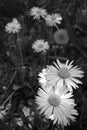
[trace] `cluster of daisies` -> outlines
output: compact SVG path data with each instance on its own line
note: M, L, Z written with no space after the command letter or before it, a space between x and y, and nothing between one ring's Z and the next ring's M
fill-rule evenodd
M73 61L69 63L69 60L66 61L66 63L61 63L57 58L57 61L52 63L54 64L52 65L50 65L43 69L42 72L39 73L39 82L41 86L41 88L39 88L36 98L36 101L38 105L38 109L39 109L41 114L44 114L47 119L52 119L54 124L57 123L63 127L69 125L70 125L70 121L75 121L78 114L77 110L75 108L76 105L73 96L74 96L73 92L73 88L74 89L78 88L78 84L82 84L82 82L78 79L81 78L82 78L84 74L84 72L77 66L74 67L72 63L73 63Z
M57 24L60 24L62 19L61 15L57 13L52 13L51 15L47 13L46 9L41 8L37 7L33 7L30 11L30 15L33 16L33 19L37 19L40 20L40 18L43 18L48 26L57 26Z
M33 48L35 52L39 53L40 52L46 52L50 47L47 41L44 41L44 39L39 39L37 40L36 40L32 46L32 48ZM13 18L12 21L5 26L5 30L6 32L16 34L14 33L19 33L19 32L22 28L20 23L19 22L16 18Z
M73 61L69 63L69 60L66 61L66 63L61 63L57 58L57 61L52 63L54 64L52 65L50 65L43 69L42 72L39 73L39 82L41 86L39 89L35 100L38 105L38 109L39 109L41 114L43 113L47 119L49 119L53 120L54 124L57 123L63 127L69 125L70 123L70 121L75 121L78 114L77 110L75 108L76 105L73 96L74 96L73 91L73 89L75 89L79 87L78 84L82 84L82 82L78 79L83 77L84 73L78 66L73 67ZM41 17L43 18L48 26L57 26L57 24L60 24L62 19L61 15L57 13L51 14L53 15L48 14L46 10L42 8L37 7L33 7L30 11L30 15L33 16L33 19L38 19L39 21ZM68 34L66 30L64 29L59 29L54 35L54 39L57 43L62 44L64 44L68 42L69 40ZM42 40L44 39L38 39L40 40L36 40L32 46L32 47L37 53L40 52L46 52L50 47L47 41ZM5 31L9 33L17 33L22 29L21 25L16 18L13 18L12 22L8 23L5 27Z
M55 13L49 14L47 13L46 9L41 8L37 7L33 7L30 11L30 16L33 16L34 21L35 19L39 21L40 21L42 17L43 21L44 19L46 24L47 25L51 27L56 27L57 29L57 31L52 35L54 35L53 38L54 36L54 41L59 45L65 45L69 42L69 38L68 33L66 29L58 29L60 28L56 25L61 24L62 18L60 14L59 13ZM39 40L35 41L35 43L32 47L35 51L35 52L39 53L37 52L45 52L50 48L48 42L46 42L42 39L43 40Z
M60 14L56 13L48 14L46 10L42 8L37 7L33 7L30 11L30 16L33 16L33 20L34 19L40 20L42 17L45 21L45 22L47 25L52 27L53 26L57 27L57 30L54 34L54 41L59 44L62 45L66 44L67 42L68 44L69 38L69 37L66 29L58 29L57 23L58 24L60 24L62 20L62 18ZM47 52L45 51L49 50L50 47L48 41L46 41L43 39L39 39L37 40L33 43L32 47L36 53L43 52ZM21 25L17 19L15 18L13 18L11 22L7 23L7 25L5 27L5 31L9 33L17 33L22 29Z

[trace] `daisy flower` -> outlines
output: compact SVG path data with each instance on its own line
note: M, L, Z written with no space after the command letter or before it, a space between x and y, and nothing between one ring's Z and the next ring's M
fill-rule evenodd
M42 8L37 7L33 7L30 11L30 15L33 16L33 19L37 19L40 20L40 17L45 18L45 17L47 14L46 10Z
M47 41L46 43L44 40L36 40L34 44L32 45L32 49L33 48L35 52L39 53L40 52L47 52L45 51L49 49L49 45Z
M21 26L17 19L15 18L13 18L12 22L8 23L5 27L5 31L9 33L18 33L22 27Z
M63 18L59 15L61 14L55 13L51 15L46 15L46 16L45 20L47 25L50 26L56 26L56 24L60 24L62 19Z
M62 45L67 44L69 40L69 37L66 29L59 29L59 30L55 32L54 37L55 42Z
M78 66L73 67L72 63L74 62L72 60L69 64L69 60L66 61L66 63L61 63L57 58L57 63L54 62L54 65L51 65L46 68L48 68L46 72L47 74L46 73L46 78L49 83L49 84L53 84L57 83L59 87L60 86L62 87L64 83L66 85L70 91L72 91L72 86L74 89L78 88L78 85L76 84L82 84L82 82L77 78L82 78L84 73L79 67L78 69Z
M76 117L78 114L77 109L76 111L74 107L76 106L76 105L74 101L74 99L72 99L72 95L73 97L72 93L68 92L68 89L65 87L57 87L57 90L52 89L52 87L47 88L49 87L44 88L46 87L42 88L39 88L38 93L37 92L38 96L36 96L36 100L35 98L37 105L38 103L38 109L39 109L41 114L44 114L47 119L49 119L53 120L54 125L56 123L57 123L63 127L71 124L70 123L69 121L72 120L70 121L75 121L76 119L75 115Z

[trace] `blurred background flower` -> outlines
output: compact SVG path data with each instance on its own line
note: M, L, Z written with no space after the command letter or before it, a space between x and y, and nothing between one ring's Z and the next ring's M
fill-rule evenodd
M20 24L16 18L14 18L13 17L12 22L8 23L5 27L5 31L9 33L17 33L21 30L19 29L23 29L22 28Z
M47 14L46 10L42 8L37 7L33 7L30 11L30 15L33 16L33 19L37 19L40 20L40 17L45 18L45 17Z
M41 40L36 40L32 46L32 48L33 48L35 52L39 53L40 52L46 52L49 48L50 47L47 41L46 43L42 38Z
M55 42L61 45L64 45L68 43L69 42L69 38L68 33L66 29L60 29L54 33L54 38Z
M46 15L46 16L45 20L47 25L50 26L57 26L57 24L60 24L62 19L61 15L57 13L54 13L53 15L53 12L51 16L50 14Z

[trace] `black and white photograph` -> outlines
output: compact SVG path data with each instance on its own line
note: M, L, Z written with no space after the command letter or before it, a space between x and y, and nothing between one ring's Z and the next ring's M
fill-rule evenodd
M0 0L0 130L87 130L87 0Z

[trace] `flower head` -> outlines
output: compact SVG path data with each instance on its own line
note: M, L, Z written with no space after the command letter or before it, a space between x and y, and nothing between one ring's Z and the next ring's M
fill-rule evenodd
M45 17L47 14L46 10L42 8L37 7L33 7L30 12L30 15L33 16L33 19L37 19L40 20L40 17L45 18Z
M61 63L57 58L57 63L54 62L54 65L47 66L46 77L46 79L49 85L54 85L56 84L61 87L65 84L67 88L68 86L69 91L72 91L72 86L74 89L78 88L78 85L76 84L82 84L82 82L77 78L82 78L84 73L79 67L78 69L78 66L73 67L72 62L73 64L73 61L69 63L69 60L66 61L66 63Z
M45 51L49 49L49 45L47 41L46 43L44 40L36 40L34 44L33 43L32 47L35 51L35 52L39 53L40 52L47 52Z
M15 18L13 18L12 22L8 23L5 27L5 31L9 33L18 33L22 27L21 26L17 19Z
M60 24L62 19L63 18L59 15L61 14L56 13L51 15L46 15L46 16L45 20L47 25L50 26L56 26L56 24Z
M38 95L37 97L36 95L36 102L38 105L38 109L40 109L40 113L42 114L43 113L47 119L51 119L54 120L54 125L57 121L57 123L64 127L65 126L69 125L71 123L68 121L72 120L70 121L75 121L76 117L74 116L78 115L78 114L74 107L76 104L74 103L74 99L72 99L72 95L73 97L72 93L68 92L68 89L65 87L56 87L58 88L54 90L52 87L45 87L43 88L39 88Z
M59 29L59 30L55 32L54 37L55 42L62 45L67 44L69 40L69 37L66 29Z

